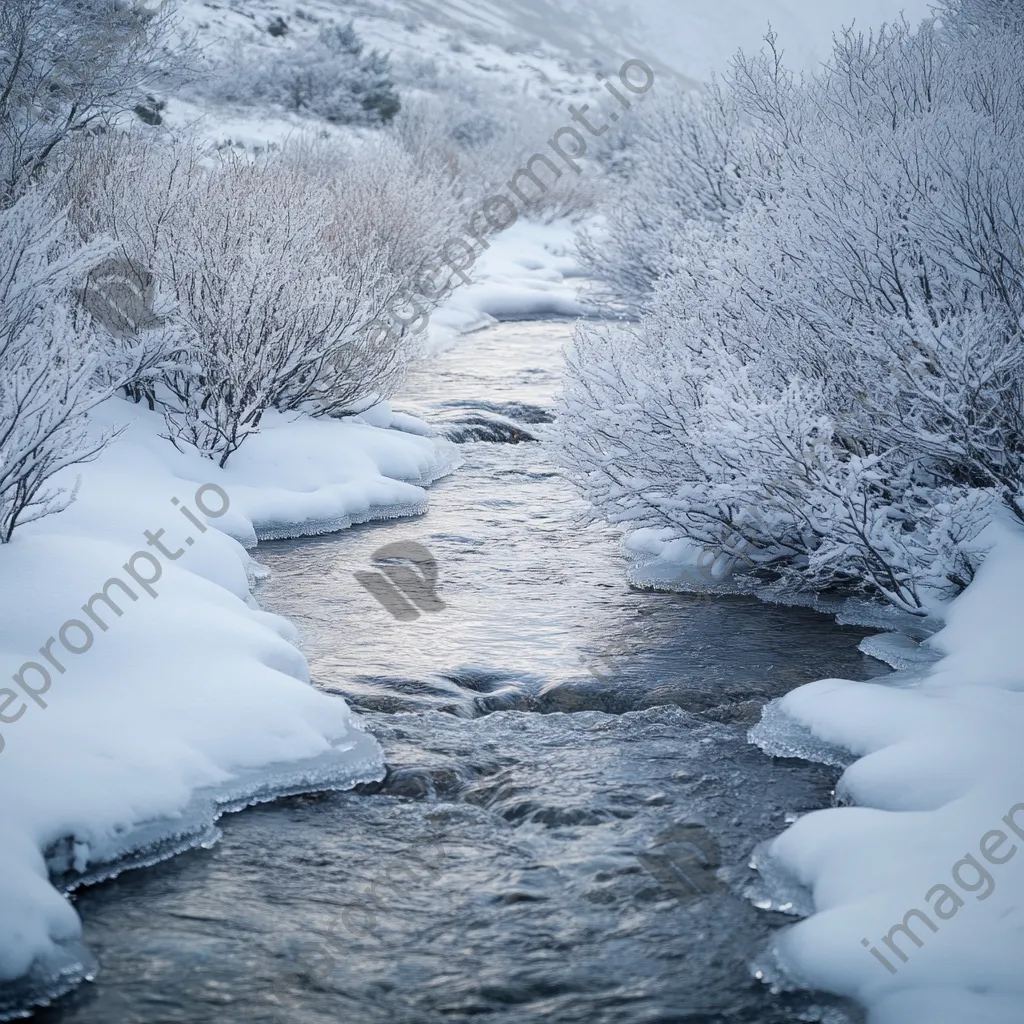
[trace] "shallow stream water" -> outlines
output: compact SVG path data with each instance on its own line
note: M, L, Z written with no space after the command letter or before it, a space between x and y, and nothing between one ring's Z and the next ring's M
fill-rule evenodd
M756 879L748 864L752 849L803 812L830 804L833 769L765 756L745 738L765 701L823 675L866 679L886 670L856 650L864 633L807 610L762 605L753 599L677 596L630 589L615 532L586 524L584 507L552 458L553 417L567 323L502 324L467 338L412 377L394 406L424 417L461 445L464 468L432 489L430 511L421 518L360 527L322 538L261 544L255 556L272 571L256 593L262 604L299 624L316 685L347 697L382 743L390 769L384 782L355 792L293 798L224 818L221 843L78 893L86 942L101 964L100 978L38 1016L48 1024L304 1024L447 1021L736 1024L861 1019L849 1008L809 993L773 994L750 970L785 916L756 909L744 891ZM398 540L423 545L437 563L437 598L414 618L396 619L354 576L374 569L374 552Z

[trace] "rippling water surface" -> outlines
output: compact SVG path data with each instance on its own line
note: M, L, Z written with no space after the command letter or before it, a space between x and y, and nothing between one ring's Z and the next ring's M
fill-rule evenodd
M829 804L833 770L765 756L745 740L765 701L822 675L864 679L885 670L856 650L863 631L839 627L821 615L734 598L703 599L630 590L616 533L585 525L584 508L550 456L552 418L568 324L504 324L473 336L411 378L396 406L424 416L460 445L466 466L432 490L430 513L416 520L364 526L324 538L262 544L255 554L273 573L257 593L264 606L298 622L317 686L342 694L362 713L386 750L390 770L384 783L353 793L293 798L224 819L221 844L82 892L76 900L103 974L40 1019L61 1024L458 1022L752 1023L860 1019L849 1009L805 993L773 995L749 970L784 917L756 910L745 896L751 849L802 812ZM396 621L353 576L373 568L374 551L397 540L426 546L437 561L439 609Z

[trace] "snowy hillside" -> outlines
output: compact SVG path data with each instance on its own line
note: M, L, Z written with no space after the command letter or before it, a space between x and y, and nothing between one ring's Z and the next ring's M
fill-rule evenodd
M423 93L445 96L478 87L511 103L520 96L562 107L600 89L593 73L618 69L627 58L646 56L664 76L678 77L640 42L646 32L635 16L626 17L597 5L557 4L549 0L515 0L511 3L448 3L437 0L303 0L251 0L223 5L197 0L183 0L174 8L183 32L193 36L201 52L208 77L182 94L159 97L168 102L167 119L176 126L196 125L215 141L257 145L280 141L310 126L309 119L256 103L223 102L221 82L245 71L255 59L272 60L282 54L305 52L325 26L352 24L365 44L389 56L398 90L403 99ZM317 130L334 130L316 121Z
M245 31L264 32L280 18L288 26L283 36L308 34L308 26L330 20L354 21L357 29L371 44L392 53L400 62L432 61L454 70L502 72L547 83L556 91L567 74L579 74L593 67L618 66L626 56L640 55L648 28L630 8L612 3L584 3L580 0L512 0L500 3L495 0L309 0L249 0L221 5L198 0L186 0L177 6L188 22L198 27L203 45Z
M903 14L914 23L929 13L929 0L828 0L819 4L790 0L730 0L712 5L690 0L635 0L627 4L611 0L452 0L235 0L225 5L204 0L182 0L175 7L183 31L194 35L214 80L190 89L187 95L160 96L170 104L166 115L172 124L198 126L215 141L255 146L279 142L310 126L308 119L256 103L257 110L217 100L217 80L252 62L254 52L271 59L275 54L304 51L324 26L352 23L365 43L390 57L400 95L441 94L478 85L512 100L520 95L561 105L596 93L595 72L618 68L626 58L641 57L666 78L693 85L724 69L737 49L757 50L769 26L777 33L790 66L809 69L826 57L834 31L847 24L869 29ZM317 121L317 130L335 131Z

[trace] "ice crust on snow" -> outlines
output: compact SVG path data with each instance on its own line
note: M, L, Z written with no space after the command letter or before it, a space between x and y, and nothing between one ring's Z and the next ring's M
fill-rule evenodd
M813 893L813 915L779 935L770 956L798 983L853 997L868 1008L871 1024L1020 1024L1024 1000L1024 772L1024 590L1024 530L1004 524L989 557L968 589L947 609L945 627L917 649L882 636L874 649L892 663L905 662L905 670L881 684L825 680L801 687L769 707L750 738L769 752L838 762L833 752L841 747L854 756L836 790L840 806L804 815L766 849L774 870ZM872 947L888 958L895 974L871 954ZM931 924L907 914L913 910L924 912ZM917 939L901 930L908 921Z
M427 425L380 405L352 422L267 414L261 429L223 470L193 453L176 451L162 436L163 419L141 407L114 398L99 408L92 430L124 425L124 434L93 463L81 468L78 500L64 513L21 528L0 552L5 585L0 612L0 668L9 682L70 619L87 619L81 607L113 577L132 583L124 567L135 551L154 552L143 532L163 530L162 542L175 558L161 557L153 598L138 588L132 601L115 587L120 615L98 604L105 629L92 623L93 639L80 655L52 646L64 671L51 667L49 689L31 675L41 694L6 704L0 751L0 1020L56 996L90 975L96 967L80 945L81 926L66 891L216 840L219 815L292 792L344 788L383 776L383 753L342 699L314 688L292 624L258 608L249 587L262 570L246 551L261 537L306 534L425 509L424 485L453 469L460 459L454 446L430 436ZM231 500L220 519L203 517L194 494L205 483L215 483ZM189 507L207 529L199 531L180 512Z
M795 879L772 853L770 842L762 842L756 847L751 856L750 867L758 873L757 878L745 891L746 897L758 908L805 918L813 912L813 903L810 892Z
M761 721L750 730L748 738L766 753L774 757L796 758L844 768L850 765L854 759L850 752L841 745L824 739L814 733L812 729L789 716L786 711L783 697L772 701L763 709Z
M867 638L860 643L859 648L862 652L883 662L898 670L927 669L939 659L939 654L930 648L901 633L884 633Z

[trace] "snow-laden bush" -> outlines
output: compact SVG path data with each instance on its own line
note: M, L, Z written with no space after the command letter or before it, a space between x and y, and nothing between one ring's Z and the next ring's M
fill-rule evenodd
M582 330L572 357L567 388L567 456L594 503L607 515L636 524L663 527L710 550L735 548L739 539L762 580L780 588L879 594L911 614L921 614L968 583L978 562L977 536L1001 506L1023 518L1024 466L1024 34L974 18L970 31L896 25L871 38L846 33L819 79L801 85L781 73L774 54L737 62L730 89L756 133L742 204L726 219L697 219L679 235L642 323L633 334Z
M732 95L715 82L704 92L666 90L654 95L632 116L627 179L615 185L614 200L606 206L606 223L599 232L584 234L580 248L586 268L610 298L637 310L665 271L671 256L691 228L723 224L740 207L746 182L750 143L750 122L745 122Z
M32 192L0 212L0 544L9 541L16 526L62 510L74 495L66 488L50 482L64 468L90 460L101 450L109 438L85 431L89 411L109 394L111 381L104 372L105 353L101 335L83 312L77 310L72 291L108 250L103 244L83 245L77 242L65 218L41 196Z
M416 162L450 181L468 210L477 209L486 197L507 192L508 182L534 153L551 154L546 142L566 120L565 110L526 95L507 98L486 87L448 80L437 85L439 92L419 95L407 101L391 129ZM602 195L601 176L595 168L580 173L564 173L550 180L545 190L530 188L517 203L521 213L546 223L562 217L579 217L592 211Z
M148 87L167 82L187 70L188 47L175 40L168 7L149 7L127 0L4 0L0 5L0 202L9 201L42 170L51 156L71 137L102 124L139 101Z
M1024 16L1024 10L1016 0L947 0L942 6L943 20L957 31L971 33L977 30L984 32L995 30L1020 31Z
M265 47L243 46L237 52L214 87L220 98L233 102L278 104L288 110L320 117L332 123L373 126L390 122L401 108L388 57L375 50L366 50L351 23L345 27L334 24L325 25L312 40L284 41L270 51Z
M161 298L170 364L163 370L164 405L172 440L191 444L223 465L273 408L339 416L360 400L391 393L417 349L416 336L425 324L426 308L406 308L421 273L440 250L454 223L457 208L450 189L422 174L407 155L385 138L351 147L299 144L250 160L232 153L210 153L187 141L156 147L138 135L91 140L80 147L64 176L77 221L86 236L113 235L124 257L153 272Z

